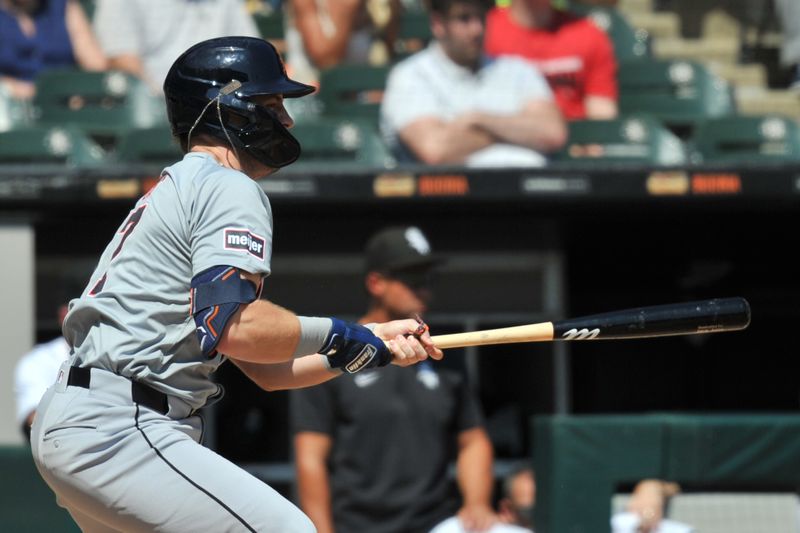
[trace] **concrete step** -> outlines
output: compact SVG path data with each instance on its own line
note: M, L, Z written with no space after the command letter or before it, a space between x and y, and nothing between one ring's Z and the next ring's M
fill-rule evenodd
M651 12L631 13L625 12L624 14L630 25L638 29L647 30L656 41L662 38L676 38L680 36L680 20L676 13L671 13L661 12L655 13Z
M714 9L704 16L702 30L702 36L705 38L743 38L747 44L754 45L757 43L764 47L779 48L783 42L783 36L780 31L768 30L759 35L759 30L754 27L749 27L743 28L740 22L730 15L721 9Z
M713 39L720 38L740 38L742 29L741 24L733 17L721 9L714 9L705 15L702 26L702 34L703 38Z
M786 90L772 90L743 87L736 89L735 94L736 101L739 113L746 115L753 115L774 113L786 115L800 120L800 96L797 92Z
M678 59L693 60L703 62L712 62L733 64L738 61L740 46L739 40L735 38L699 39L668 38L654 39L653 46L654 56L661 59Z
M784 39L783 34L777 31L767 31L759 36L757 30L752 27L745 32L745 39L748 44L754 44L759 43L761 46L769 48L779 48L782 46Z
M627 15L628 14L650 13L654 11L653 0L619 0L617 7L620 11Z
M766 89L767 85L767 75L766 68L760 64L749 64L743 65L711 62L706 64L715 74L726 80L735 87L749 87Z

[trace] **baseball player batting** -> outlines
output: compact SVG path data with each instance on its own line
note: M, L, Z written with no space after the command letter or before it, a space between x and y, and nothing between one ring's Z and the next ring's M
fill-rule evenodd
M204 531L313 532L313 524L298 508L261 481L200 444L203 426L197 410L220 397L222 391L209 377L227 359L266 390L312 386L341 374L394 363L403 366L443 354L413 319L361 326L333 318L301 317L258 297L265 277L270 273L272 217L268 199L254 180L294 162L300 154L299 142L287 131L293 123L283 106L283 99L307 96L314 88L289 79L274 46L257 38L227 37L205 41L190 48L175 61L164 82L169 123L186 156L163 171L159 184L138 201L105 250L82 296L72 302L63 328L72 353L40 404L32 432L33 456L41 474L83 531Z

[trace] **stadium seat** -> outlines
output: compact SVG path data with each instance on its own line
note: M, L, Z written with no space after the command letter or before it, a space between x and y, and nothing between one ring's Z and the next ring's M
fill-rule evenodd
M39 121L46 124L75 124L95 137L114 136L127 129L144 128L166 123L163 97L155 97L141 80L121 72L86 72L75 70L58 70L44 73L36 80L37 92L34 102Z
M283 41L285 37L284 20L283 10L276 10L268 14L255 13L253 16L254 21L262 38L271 42L278 41Z
M362 119L348 119L320 118L314 121L298 124L293 128L292 132L302 145L302 154L300 160L291 167L310 169L318 168L327 170L342 167L350 168L354 167L383 168L393 165L394 161L386 147L372 124Z
M676 60L672 61L638 61L621 64L619 69L620 109L622 114L639 113L651 114L663 121L669 127L691 126L701 120L733 114L735 109L731 88L725 81L713 74L701 64L691 61Z
M577 4L570 5L570 10L574 12L589 18L608 35L614 47L615 57L619 63L635 60L650 58L651 53L650 34L645 30L633 28L618 10L611 8L584 6Z
M776 115L767 116L734 116L708 120L700 123L696 127L692 138L693 158L696 162L743 162L800 161L800 129L795 121L787 117Z
M151 128L130 130L122 134L116 152L117 159L124 162L133 163L151 163L163 166L174 163L182 158L183 154L178 145L173 139L169 125Z
M105 154L102 148L85 135L81 130L71 127L62 127L34 126L32 127L0 133L0 164L54 164L87 167L102 164L105 160Z
M424 48L431 39L432 35L430 27L430 20L426 11L422 9L405 9L402 14L400 20L398 35L394 45L396 55L400 58L407 56Z
M0 132L10 130L15 128L29 126L33 121L33 107L28 101L24 101L12 98L8 96L0 88Z
M553 158L558 161L567 161L573 164L594 164L600 162L646 164L659 165L679 165L685 163L686 155L683 143L657 120L647 116L630 116L612 120L594 121L590 120L569 122L569 135L566 146Z
M319 95L323 108L323 115L367 119L377 125L379 114L380 105L389 70L389 66L370 66L350 64L344 64L322 71L320 78L320 90Z
M86 15L89 21L92 21L96 7L96 0L80 0L80 3L83 8Z

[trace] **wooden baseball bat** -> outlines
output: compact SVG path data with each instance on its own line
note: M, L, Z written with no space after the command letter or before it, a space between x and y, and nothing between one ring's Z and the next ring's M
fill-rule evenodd
M560 340L592 340L641 338L708 333L741 330L750 324L750 306L744 298L734 297L628 309L552 322L546 322L496 329L432 336L433 342L441 349L472 346L527 342L540 342Z

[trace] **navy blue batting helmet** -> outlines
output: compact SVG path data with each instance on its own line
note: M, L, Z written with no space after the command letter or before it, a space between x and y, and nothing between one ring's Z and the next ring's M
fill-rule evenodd
M252 97L260 95L281 95L286 98L295 98L307 95L314 91L314 87L297 82L288 77L282 60L273 45L263 39L248 37L232 36L206 40L191 47L176 60L167 74L163 87L166 100L167 113L173 134L179 137L204 133L233 144L235 149L242 150L267 166L279 168L294 162L300 155L300 144L280 122L274 112L251 101Z

